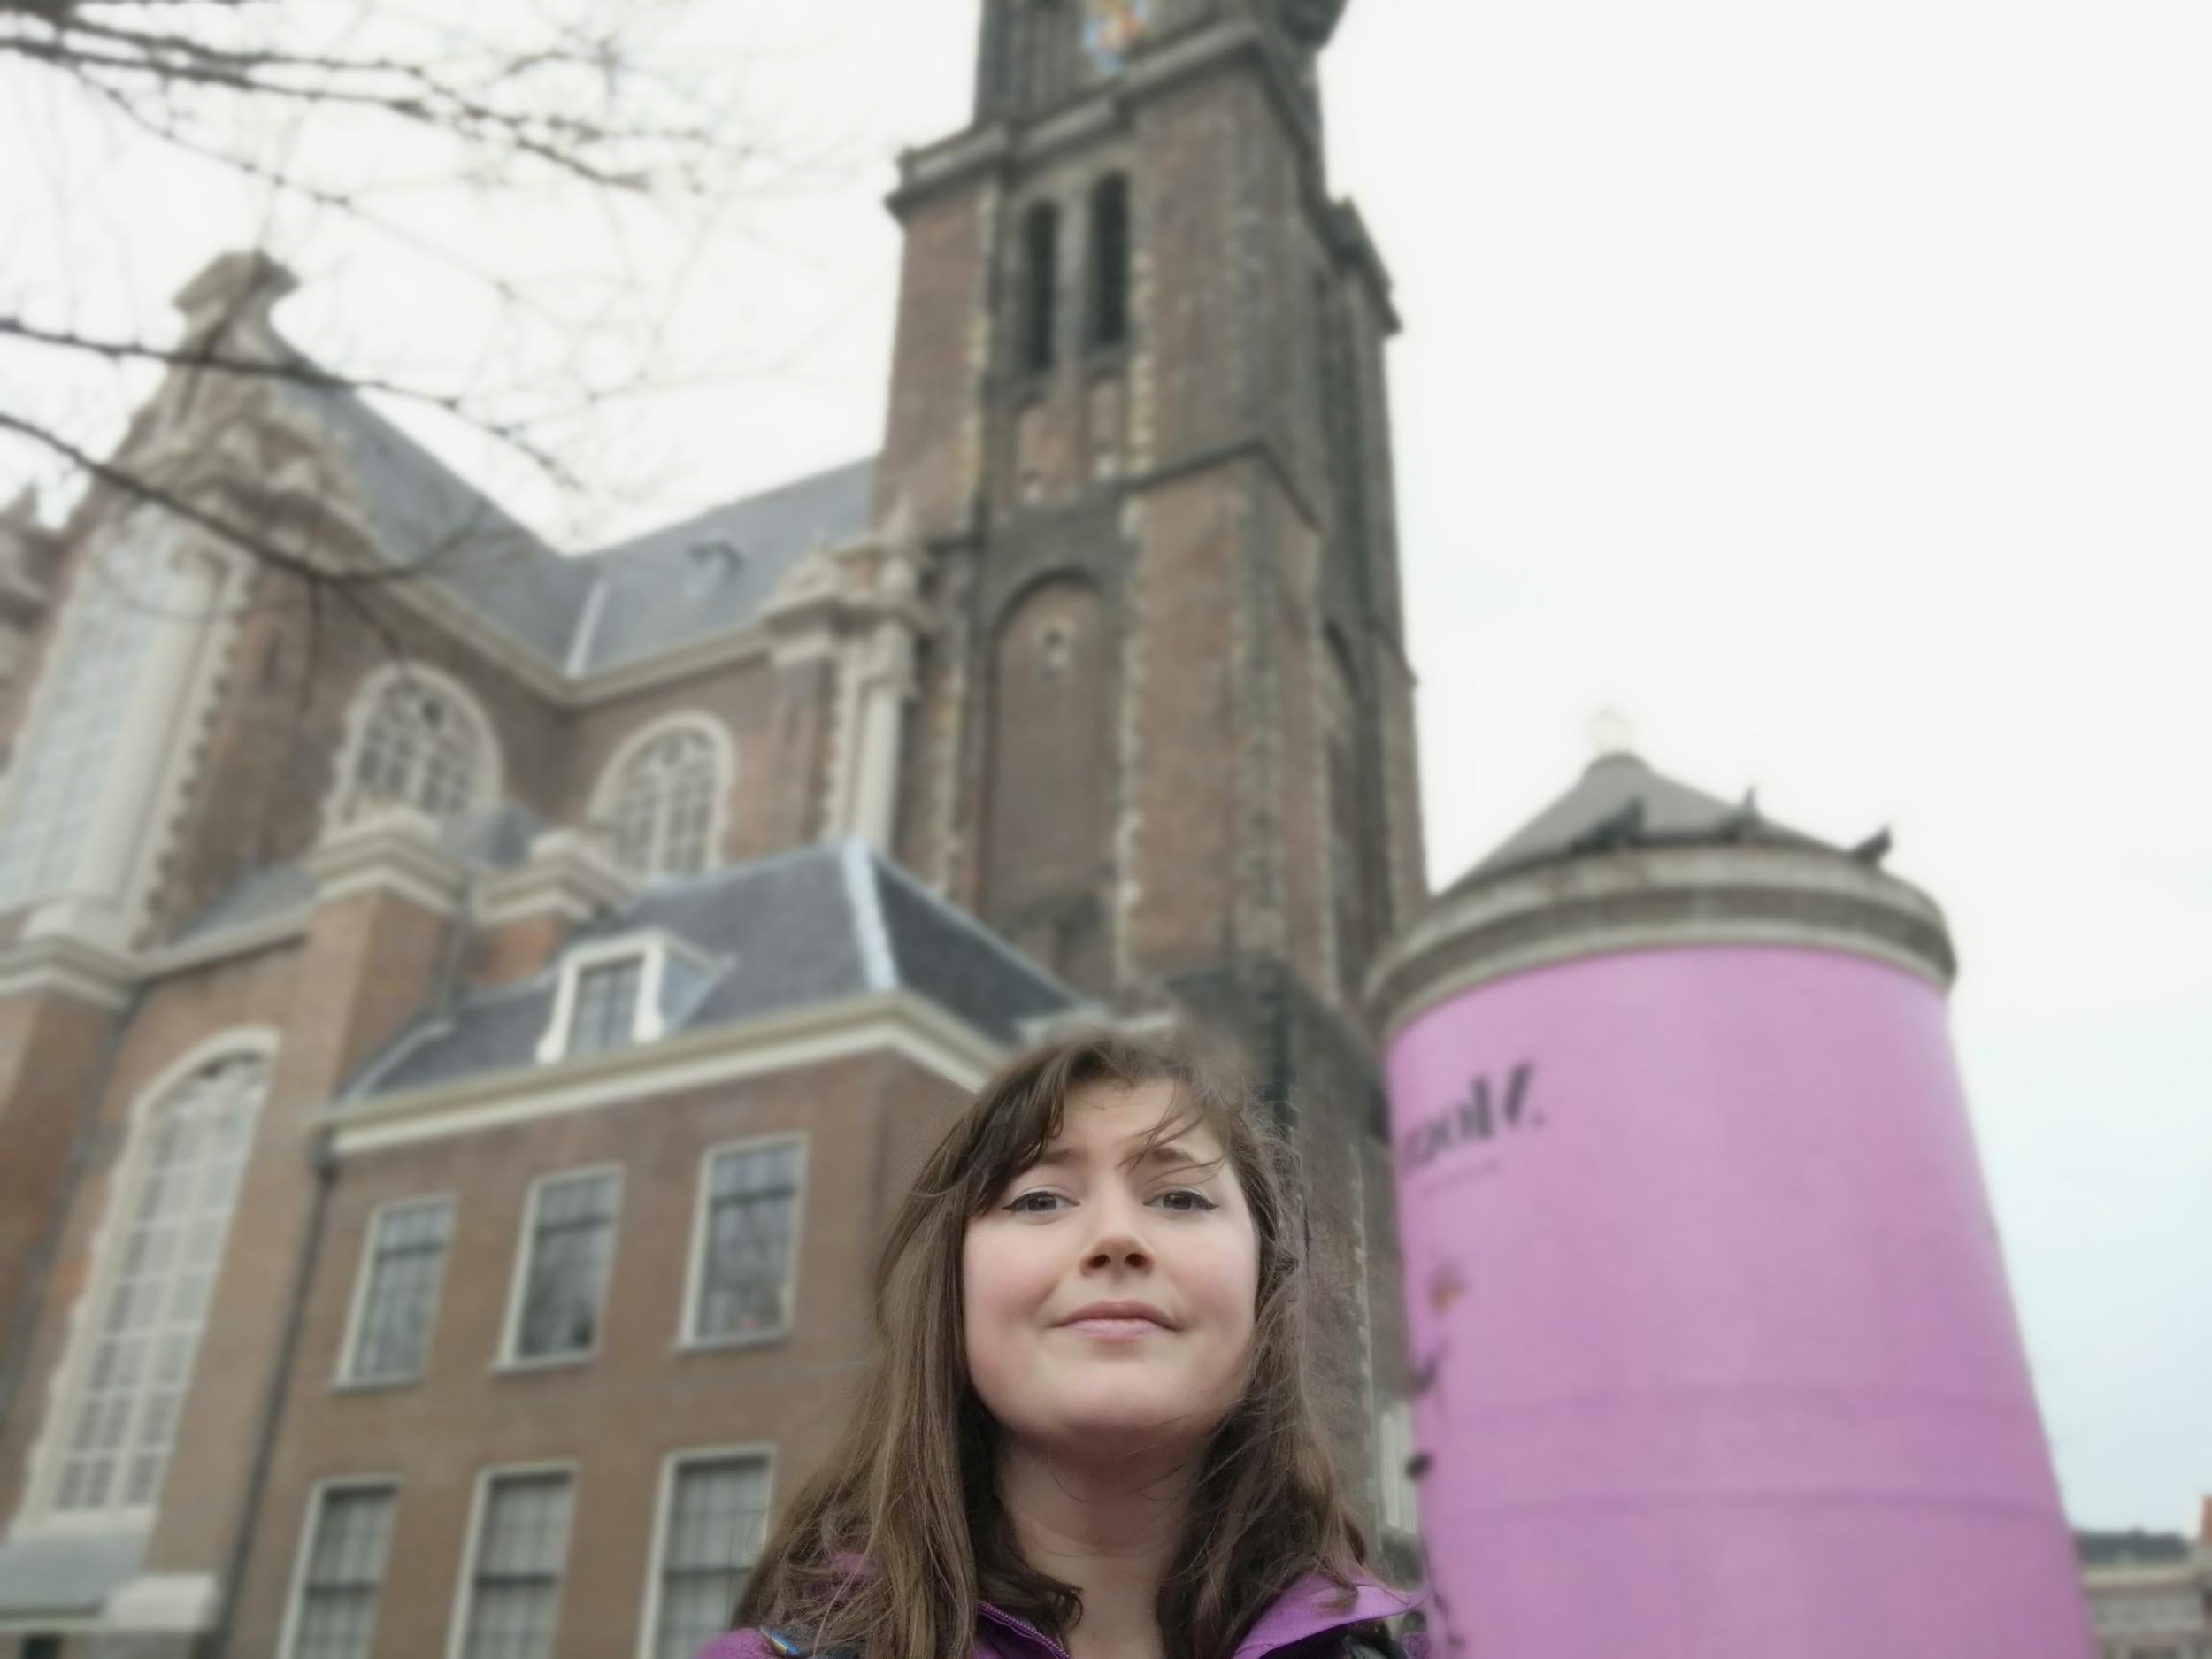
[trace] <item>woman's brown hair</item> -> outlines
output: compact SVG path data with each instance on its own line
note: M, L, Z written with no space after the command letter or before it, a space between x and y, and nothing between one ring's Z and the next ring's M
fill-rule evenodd
M819 1652L856 1645L864 1659L948 1659L971 1652L983 1601L1062 1640L1081 1612L1077 1589L1035 1570L1021 1555L996 1487L998 1427L971 1385L964 1356L962 1270L965 1229L1059 1135L1070 1101L1083 1091L1168 1084L1176 1102L1146 1147L1202 1125L1222 1144L1253 1217L1258 1244L1257 1308L1246 1393L1208 1439L1157 1613L1167 1659L1226 1659L1262 1612L1302 1575L1318 1571L1348 1597L1369 1557L1365 1536L1342 1501L1313 1407L1304 1365L1309 1299L1304 1199L1288 1150L1233 1065L1190 1044L1096 1031L1049 1044L1018 1058L987 1085L927 1161L886 1237L875 1276L878 1350L853 1417L824 1466L796 1496L752 1573L735 1614L738 1627L805 1628Z

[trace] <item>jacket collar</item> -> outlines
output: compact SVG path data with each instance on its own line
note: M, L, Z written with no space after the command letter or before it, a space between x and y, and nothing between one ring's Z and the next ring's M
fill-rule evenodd
M1333 1582L1317 1571L1299 1578L1270 1605L1235 1650L1233 1659L1256 1659L1306 1640L1330 1630L1393 1617L1415 1609L1426 1598L1424 1592L1394 1590L1362 1576L1356 1576L1354 1601L1339 1611L1327 1604L1340 1593ZM1019 1642L1024 1651L1064 1659L1064 1650L1022 1621L986 1602L980 1611L993 1627L993 1637Z

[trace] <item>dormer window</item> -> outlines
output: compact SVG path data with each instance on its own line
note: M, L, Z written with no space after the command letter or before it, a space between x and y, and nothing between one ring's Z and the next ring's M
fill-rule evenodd
M661 930L648 931L578 945L564 957L551 1018L536 1055L542 1064L611 1052L658 1040L691 1016L719 971L717 964L684 942Z
M634 1040L637 1005L644 971L645 956L641 953L580 970L565 1052L572 1056L595 1053L626 1046Z

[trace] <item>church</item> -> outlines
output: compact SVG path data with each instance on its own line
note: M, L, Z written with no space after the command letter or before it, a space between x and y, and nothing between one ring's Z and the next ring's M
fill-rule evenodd
M978 1085L1027 1042L1069 1022L1194 1023L1235 1035L1309 1175L1318 1305L1313 1379L1341 1476L1392 1570L1414 1571L1394 1224L1365 973L1426 894L1385 381L1391 282L1358 215L1329 189L1318 67L1344 0L985 0L973 121L903 160L891 205L906 242L880 452L608 549L555 549L302 357L278 328L288 276L257 254L220 257L179 296L184 342L273 371L176 373L137 415L117 457L191 512L96 487L58 530L16 509L0 530L0 1657L172 1659L687 1659L722 1625L766 1524L823 1455L870 1347L872 1254L907 1179ZM208 526L250 524L280 560Z

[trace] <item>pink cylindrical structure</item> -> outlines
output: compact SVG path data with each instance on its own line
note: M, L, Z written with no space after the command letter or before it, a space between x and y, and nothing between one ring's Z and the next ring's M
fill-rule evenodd
M1431 1569L1439 1651L1467 1659L1889 1659L1918 1655L2079 1659L2094 1650L1947 1031L1950 950L1934 905L1871 864L1745 821L1619 758L1593 770L1601 787L1564 820L1618 818L1617 794L1640 789L1645 821L1606 848L1555 833L1455 890L1386 955L1375 980L1386 1028L1422 1526Z

